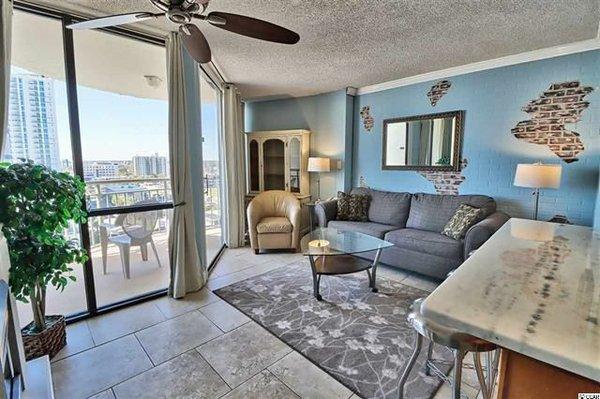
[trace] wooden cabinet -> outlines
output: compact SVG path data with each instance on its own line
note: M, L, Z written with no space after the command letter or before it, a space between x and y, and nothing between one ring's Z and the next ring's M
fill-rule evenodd
M294 130L268 131L246 132L247 185L249 192L246 196L246 207L253 197L262 191L273 190L284 190L295 194L298 198L302 205L301 222L301 235L309 230L309 219L308 208L304 205L311 201L310 190L309 173L307 172L310 138L310 131L301 129Z
M247 149L247 185L249 189L249 194L255 194L268 190L285 190L301 196L310 195L309 175L307 169L309 150L310 130L283 130L281 131L266 131L250 132L246 133Z

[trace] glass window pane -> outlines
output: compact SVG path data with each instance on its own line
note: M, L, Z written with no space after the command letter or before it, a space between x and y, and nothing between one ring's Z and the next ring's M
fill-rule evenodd
M8 140L4 155L5 160L15 162L20 158L26 158L55 170L73 173L70 133L68 114L63 51L62 21L15 10L13 16L11 71L9 107ZM46 304L46 314L56 314L69 315L87 310L83 273L83 265L73 264L72 269L77 281L69 283L62 293L48 286ZM18 308L21 324L26 326L32 319L31 304L18 302ZM64 233L67 238L79 242L80 236L79 225L72 224Z
M207 258L208 262L212 261L222 247L223 243L221 225L222 220L221 205L221 173L219 150L220 92L207 81L206 77L202 76L200 80L201 82L201 113L203 145L204 192Z
M153 205L172 202L168 154L168 102L166 84L165 47L100 31L83 30L73 32L82 147L83 172L87 187L88 209L93 210L119 207ZM91 256L97 303L99 307L165 288L169 280L168 234L171 210L157 210L88 218L91 247Z
M91 258L93 266L98 307L103 306L136 296L168 287L170 271L169 266L168 241L169 227L172 210L157 210L124 214L93 217L88 219L91 245Z
M80 120L84 177L88 185L88 209L96 209L138 205L150 202L171 202L168 151L168 108L166 78L165 47L100 31L82 30L73 32Z
M10 91L9 102L8 139L4 154L4 160L15 161L20 158L30 159L37 163L43 164L55 170L72 172L72 159L63 56L62 27L61 21L15 10L13 20Z

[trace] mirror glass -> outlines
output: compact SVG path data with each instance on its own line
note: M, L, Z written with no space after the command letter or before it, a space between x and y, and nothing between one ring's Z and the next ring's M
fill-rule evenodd
M459 170L460 150L460 145L462 133L462 111L457 111L446 113L384 120L383 161L383 169L437 170Z

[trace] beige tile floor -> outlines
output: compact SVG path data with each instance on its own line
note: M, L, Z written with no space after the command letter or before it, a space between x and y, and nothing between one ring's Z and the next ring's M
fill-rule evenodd
M113 244L108 245L107 268L107 273L103 274L101 250L99 246L92 247L91 256L98 306L104 306L152 291L167 288L169 279L168 235L166 231L154 233L153 237L156 244L161 266L157 262L156 258L149 248L148 261L142 261L139 247L132 247L131 251L130 280L124 277L118 248ZM73 265L76 281L69 284L62 293L50 287L47 294L47 313L68 315L86 310L86 306L83 270L82 265ZM207 232L207 258L211 261L222 247L220 229L214 229ZM27 325L32 319L32 311L29 303L17 302L21 326Z
M166 297L68 326L68 345L53 359L52 367L56 398L61 399L94 398L98 399L147 398L326 398L355 399L356 395L257 324L209 291L286 265L302 259L300 255L285 253L256 255L248 248L225 251L210 278L206 288L181 300L174 300ZM381 266L379 275L398 280L419 288L433 290L436 284L415 275ZM469 399L475 399L478 394L476 379L472 370L465 370L463 390ZM444 384L434 399L450 398L450 389Z

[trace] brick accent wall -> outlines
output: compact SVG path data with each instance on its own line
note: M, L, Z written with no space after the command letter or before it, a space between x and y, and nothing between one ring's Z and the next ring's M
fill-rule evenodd
M581 118L581 113L589 106L589 102L584 101L584 97L592 91L593 87L581 86L579 80L553 84L536 99L532 100L521 109L531 115L532 119L519 122L511 131L516 138L535 144L545 145L566 163L578 161L577 155L586 149L577 132L566 130L565 123L577 123Z
M432 106L435 106L440 99L446 94L451 86L451 82L447 80L443 80L437 82L432 86L427 95Z
M465 179L461 172L467 165L467 159L463 159L461 163L461 171L432 171L418 172L424 177L433 184L435 189L438 194L446 194L459 195L459 186Z

